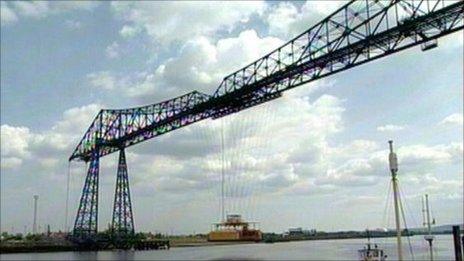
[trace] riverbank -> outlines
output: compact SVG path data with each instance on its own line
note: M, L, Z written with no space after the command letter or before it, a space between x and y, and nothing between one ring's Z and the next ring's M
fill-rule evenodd
M53 243L45 242L18 242L0 243L0 254L25 253L31 253L35 252L39 253L48 252L86 251L95 251L95 249L84 249L79 247L71 242L64 240L58 243L54 242ZM173 239L169 239L169 247L175 247L179 248L184 247L202 247L213 246L226 245L249 244L255 242L209 242L205 239L201 238L196 238L186 237L184 238L178 237ZM104 250L113 250L109 247Z
M75 251L79 251L79 248L72 244L61 244L57 245L45 244L9 244L7 245L0 245L0 254L22 253L41 252L58 252Z
M357 260L358 249L362 249L365 245L366 239L344 239L342 240L324 240L298 241L282 243L268 244L255 244L200 247L177 247L170 250L148 251L101 251L75 252L71 251L47 253L24 253L1 255L0 260L102 260L106 261L117 260L272 260ZM437 235L434 241L434 248L435 260L454 260L453 243L452 236L448 235ZM410 238L411 245L415 260L429 260L429 253L427 244L422 236L414 236ZM379 247L383 249L388 256L388 260L397 260L396 238L385 238L383 239L373 239L372 242L378 244ZM404 238L404 260L411 260L408 241Z
M36 253L53 252L81 251L96 251L92 249L83 249L76 246L60 245L10 245L8 246L0 246L0 254L26 253L31 253L38 252ZM253 244L256 242L210 242L204 241L206 242L177 242L169 246L172 248L198 247L218 246L225 245L251 244Z
M90 251L95 251L95 249L83 249L69 241L63 240L59 242L48 242L44 241L36 242L4 242L0 243L0 253L3 254L22 253L43 252ZM282 237L276 234L265 234L263 240L259 243L274 243L283 242L306 241L333 240L356 239L362 239L367 237L365 235L354 233L329 233L312 236L304 237ZM172 248L199 247L217 246L226 245L255 244L255 242L249 241L208 242L206 237L178 236L163 239L169 241L169 246ZM387 238L394 237L394 234L384 234L382 235L375 235L370 237L377 238ZM108 250L113 250L110 248L105 248Z

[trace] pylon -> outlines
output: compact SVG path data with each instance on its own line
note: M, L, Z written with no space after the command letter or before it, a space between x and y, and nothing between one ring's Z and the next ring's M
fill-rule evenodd
M112 222L112 233L115 238L123 238L134 234L134 224L132 208L130 194L128 174L126 161L124 148L120 150L118 169L117 176L115 194L113 211Z
M74 225L73 233L74 237L81 238L90 238L95 237L97 233L98 223L98 192L99 170L99 157L97 152L93 153L88 170L82 193L79 206Z

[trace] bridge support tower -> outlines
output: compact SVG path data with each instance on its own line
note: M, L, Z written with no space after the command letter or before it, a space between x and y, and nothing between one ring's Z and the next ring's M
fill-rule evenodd
M74 225L73 233L73 237L80 240L86 240L93 239L96 237L98 225L98 194L99 172L99 159L98 152L94 152L91 157L89 166L83 189Z
M119 161L117 173L116 185L114 201L112 220L112 235L114 240L118 241L126 239L132 237L134 234L134 224L131 200L130 196L129 181L126 161L125 152L124 148L121 148L119 156Z

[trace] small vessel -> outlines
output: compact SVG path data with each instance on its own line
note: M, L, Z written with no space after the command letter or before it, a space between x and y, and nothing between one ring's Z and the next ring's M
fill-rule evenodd
M387 255L385 255L384 250L379 248L377 244L374 244L374 247L372 248L370 240L370 235L368 230L367 233L368 242L364 248L359 250L358 251L359 256L359 260L364 261L385 261L387 257Z
M231 214L227 216L227 220L224 222L214 224L214 229L208 235L208 241L254 241L258 242L262 240L262 235L261 231L255 228L256 222L246 222L242 220L241 215ZM253 225L253 228L250 228L250 225Z
M434 260L433 253L433 243L434 237L432 234L432 230L431 226L436 224L435 223L435 218L431 219L433 220L431 223L430 218L430 211L428 198L428 194L425 194L425 201L424 203L424 198L422 198L422 204L423 224L425 226L427 226L427 233L424 237L424 239L428 242L429 246L430 256L430 260L432 261Z

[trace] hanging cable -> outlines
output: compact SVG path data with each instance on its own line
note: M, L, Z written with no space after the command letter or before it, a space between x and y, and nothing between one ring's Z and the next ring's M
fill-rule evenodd
M274 116L274 114L271 115L270 110L271 109L270 104L264 104L262 108L264 111L262 117L259 117L260 122L259 143L259 149L254 150L257 151L258 162L265 163L260 165L265 165L268 161L271 155L269 146L271 139L265 136L271 133L272 123L275 121L269 116ZM257 172L256 177L253 177L252 182L251 209L253 218L256 218L254 213L259 213L258 209L260 205L260 201L259 200L262 194L263 182L261 182L260 177L263 173Z
M250 213L250 207L248 203L251 197L250 188L250 176L254 169L253 166L248 165L251 163L250 159L253 159L253 144L254 138L256 131L259 127L252 125L256 123L254 109L253 110L248 112L244 117L242 129L241 155L239 159L240 163L238 167L240 175L240 188L239 192L240 202L240 206L242 210L247 217L248 221L251 218Z
M195 147L197 155L196 155L201 173L197 173L203 177L200 182L205 182L206 188L207 198L204 199L205 205L209 208L211 208L211 212L216 210L219 215L214 217L216 223L218 216L219 218L221 214L220 203L220 199L215 192L214 194L213 188L217 188L217 184L213 182L212 176L212 172L210 166L210 155L211 151L209 150L211 147L211 132L205 122L201 122L196 125L188 127L192 132L196 141L200 141L198 145ZM214 200L214 202L207 202L210 200ZM215 200L219 199L219 201ZM219 204L215 203L219 202Z
M230 134L230 144L229 148L231 152L229 157L230 163L230 169L231 187L230 191L231 203L231 211L235 214L240 214L239 204L241 199L238 197L239 185L239 181L237 177L240 172L239 168L241 163L241 158L242 154L240 150L241 147L242 137L239 135L243 133L243 120L241 120L244 112L235 114L231 119Z
M233 210L235 214L240 214L243 216L241 205L242 200L240 197L239 192L241 188L241 184L240 175L243 162L243 146L244 122L246 118L247 112L241 112L234 115L233 122L233 126L231 126L231 135L233 140L231 150L232 150L231 157L232 188L231 192L234 204L233 205Z
M258 135L258 131L262 130L261 121L261 117L265 116L259 111L263 108L260 106L253 109L253 114L249 113L252 116L247 118L247 127L245 135L247 162L246 168L246 172L242 172L242 177L244 184L242 188L243 200L244 208L246 209L249 221L252 221L253 217L253 213L254 209L252 204L256 191L254 191L254 174L256 170L255 165L252 165L254 160L259 160L261 155L257 155L259 147L257 144L259 138ZM260 115L257 120L256 115Z
M256 115L263 116L259 111L262 108L259 106L250 111L245 121L247 127L244 133L244 143L243 147L244 151L244 155L246 155L246 162L242 162L241 169L245 168L245 170L241 170L242 176L242 185L240 193L242 197L243 206L247 213L248 218L251 222L253 209L250 203L253 198L254 191L253 190L253 174L255 170L255 166L249 164L253 164L253 160L257 158L255 154L256 152L256 135L258 130L261 130L260 122L259 119L256 119Z
M214 201L215 209L217 212L216 220L213 222L222 221L222 190L222 141L221 136L222 130L222 119L218 119L218 120L211 123L205 123L205 130L208 142L210 146L207 151L208 155L206 157L206 167L208 171L209 175L210 183L211 197Z
M262 137L261 141L264 141L260 144L262 153L260 154L261 160L266 166L268 161L275 155L272 147L271 146L271 142L276 134L278 130L273 124L276 119L276 114L274 108L272 104L266 104L264 116L261 120L264 125L261 130L260 136ZM258 182L256 192L253 196L253 201L252 201L254 213L259 213L258 208L260 207L262 195L263 195L264 182L260 182L262 181L259 175L255 181Z
M224 171L225 165L224 167L225 162L224 147L224 118L222 118L221 121L221 150L222 154L221 169L221 193L222 215L222 222L224 222L225 221L224 216L225 211L224 188Z

